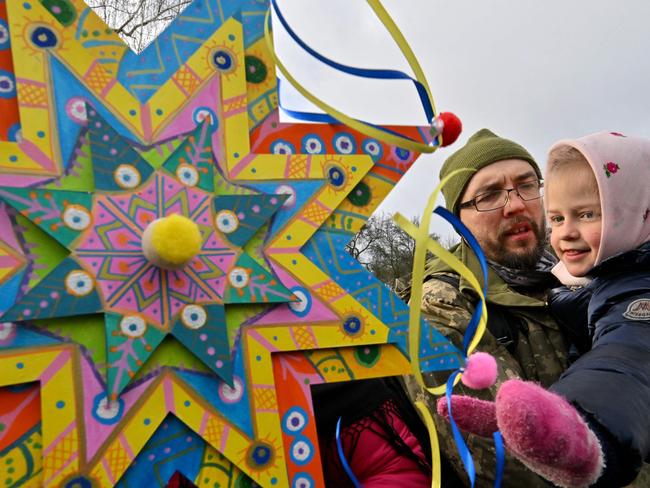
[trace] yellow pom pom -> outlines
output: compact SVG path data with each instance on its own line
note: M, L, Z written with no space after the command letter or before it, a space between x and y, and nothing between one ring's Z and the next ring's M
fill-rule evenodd
M142 241L143 251L148 260L159 266L165 268L177 269L183 266L199 253L202 242L201 234L196 223L186 217L176 214L171 215L154 221L146 228Z

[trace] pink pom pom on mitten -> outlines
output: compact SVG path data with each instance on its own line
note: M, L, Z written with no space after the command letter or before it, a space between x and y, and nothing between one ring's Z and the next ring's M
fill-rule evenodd
M482 352L476 352L468 357L466 363L465 370L461 378L462 383L468 387L477 390L487 388L491 386L495 383L497 376L497 364L495 358L490 354Z
M452 395L452 412L454 420L460 429L470 433L484 437L491 437L494 431L498 430L496 418L495 404L493 402L462 395ZM437 402L437 413L448 421L449 419L446 397L441 397Z
M519 380L510 380L501 385L496 398L496 415L498 426L507 447L518 458L531 469L557 485L565 487L586 487L592 484L600 477L604 464L602 449L599 440L576 409L563 397L548 391L533 383Z

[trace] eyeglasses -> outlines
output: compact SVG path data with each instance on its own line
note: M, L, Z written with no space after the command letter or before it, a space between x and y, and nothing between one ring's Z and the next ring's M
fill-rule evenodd
M537 180L532 180L520 184L511 189L504 189L482 193L470 200L460 204L459 209L473 207L480 212L484 212L499 209L505 207L509 200L510 192L515 191L519 198L525 201L530 201L538 199L542 197L543 181Z

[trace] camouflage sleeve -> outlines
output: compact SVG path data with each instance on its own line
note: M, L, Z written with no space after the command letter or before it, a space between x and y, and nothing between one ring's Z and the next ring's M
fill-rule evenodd
M422 301L421 309L424 317L434 327L458 347L462 346L462 339L474 309L474 305L452 285L444 281L433 278L423 284Z
M422 312L429 322L433 326L451 341L456 347L461 348L464 334L474 309L473 303L452 285L441 280L433 279L425 283L423 289ZM469 482L461 460L457 452L449 424L435 412L437 398L421 388L413 377L405 377L406 389L412 401L423 401L433 416L437 431L441 454L449 461L461 478ZM454 389L454 393L473 396L488 400L494 400L498 385L505 380L520 376L518 364L507 350L497 342L487 330L477 349L492 354L498 362L498 374L497 383L489 389L479 391L467 389L461 382ZM466 433L464 437L475 463L477 487L493 487L496 469L494 444L492 440ZM502 487L514 487L538 488L550 486L545 481L530 471L512 456L507 455ZM425 374L425 382L429 386L443 385L451 372Z
M421 309L424 318L458 348L462 348L463 338L475 307L473 302L450 283L434 278L424 283ZM481 340L479 349L494 355L505 353L509 355L508 351L499 345L490 333L486 332Z

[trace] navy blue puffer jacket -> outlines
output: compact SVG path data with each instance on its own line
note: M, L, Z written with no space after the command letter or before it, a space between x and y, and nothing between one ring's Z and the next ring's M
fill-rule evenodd
M562 395L583 411L590 424L596 423L595 431L604 430L605 439L611 439L618 453L623 451L625 468L617 476L633 479L643 460L650 461L650 241L634 250L607 259L591 272L593 281L583 289L572 291L565 288L554 291L550 297L551 310L558 319L579 342L586 332L591 339L591 348L569 367L550 389ZM616 468L614 459L606 459L607 470ZM608 446L604 446L607 458Z

